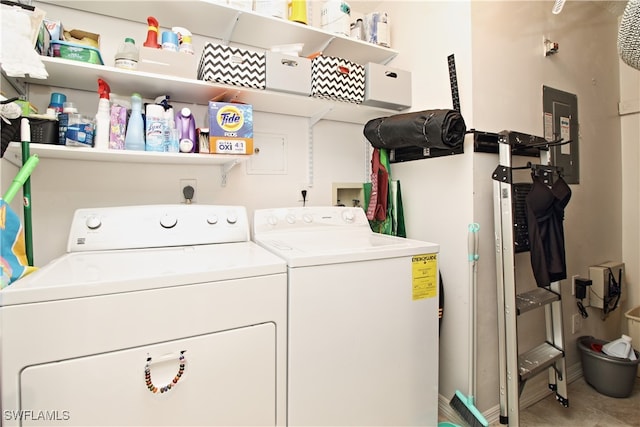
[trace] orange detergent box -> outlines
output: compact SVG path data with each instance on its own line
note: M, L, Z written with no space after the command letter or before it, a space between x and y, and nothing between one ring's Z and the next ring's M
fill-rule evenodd
M252 105L247 104L229 103L209 101L209 152L216 154L253 154L253 112Z

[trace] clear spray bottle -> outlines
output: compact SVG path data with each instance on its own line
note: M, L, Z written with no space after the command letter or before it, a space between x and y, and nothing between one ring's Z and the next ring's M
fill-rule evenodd
M95 119L95 125L94 148L100 150L106 150L109 148L110 114L110 86L103 80L98 78L98 91L100 99L99 98L98 110Z

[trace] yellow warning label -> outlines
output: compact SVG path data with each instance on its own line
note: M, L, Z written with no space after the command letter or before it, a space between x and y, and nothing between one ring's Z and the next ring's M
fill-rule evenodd
M420 254L412 257L412 300L418 300L436 297L438 292L437 283L437 275L438 271L437 260L437 254Z

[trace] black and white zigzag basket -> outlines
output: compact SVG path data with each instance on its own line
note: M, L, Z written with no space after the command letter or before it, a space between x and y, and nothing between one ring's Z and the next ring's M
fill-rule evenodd
M355 103L360 103L364 100L365 84L365 70L363 66L342 58L326 56L318 56L312 60L312 81L311 94L313 97L324 98Z
M265 54L244 49L231 47L212 43L207 43L204 48L198 68L198 79L202 80L252 88L265 89L266 77L266 61Z

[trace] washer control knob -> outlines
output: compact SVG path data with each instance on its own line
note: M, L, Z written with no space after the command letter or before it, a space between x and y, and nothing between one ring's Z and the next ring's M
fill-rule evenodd
M236 223L238 219L236 214L234 213L229 213L227 217L227 223L231 224L235 224Z
M207 223L211 225L214 225L218 223L218 216L214 214L213 214L207 217Z
M307 213L303 215L303 221L306 223L312 223L313 221L313 217L312 215Z
M177 218L173 216L168 214L164 214L161 218L160 221L160 225L164 228L171 228L175 227L178 221Z
M353 222L355 218L354 213L350 210L346 210L343 214L342 216L344 221L348 223L352 223Z
M267 219L268 224L272 226L273 226L277 225L278 221L277 217L274 215L270 215Z
M86 225L89 229L93 230L97 229L102 225L101 221L99 217L94 215L90 215L86 220Z
M286 217L286 221L290 224L294 224L296 222L296 218L294 214L287 214Z

